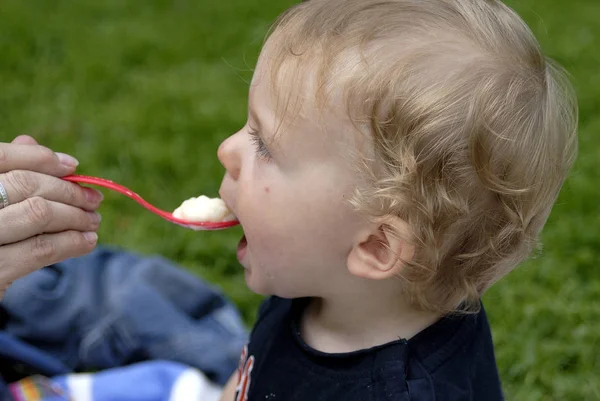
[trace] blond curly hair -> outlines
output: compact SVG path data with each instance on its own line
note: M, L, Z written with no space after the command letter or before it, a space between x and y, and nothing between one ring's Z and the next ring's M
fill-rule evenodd
M369 216L398 216L410 225L417 251L413 260L407 261L400 278L413 304L420 309L438 312L477 310L482 293L529 255L536 246L539 235L576 156L577 103L564 70L543 55L530 29L514 11L497 0L312 0L289 9L278 20L270 33L271 63L279 115L299 108L281 78L303 85L308 78L314 81L315 97L323 111L342 98L353 123L373 140L359 158L363 182L352 202Z

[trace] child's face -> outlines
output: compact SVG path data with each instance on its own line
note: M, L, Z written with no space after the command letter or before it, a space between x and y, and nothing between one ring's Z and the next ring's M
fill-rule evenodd
M363 220L347 201L353 195L357 182L349 156L357 139L349 123L335 117L327 117L325 124L336 129L325 131L320 121L311 96L306 96L301 113L276 134L277 126L268 60L268 48L261 53L249 93L249 114L247 124L220 145L218 156L226 171L220 190L221 196L238 218L245 234L238 247L238 258L245 269L245 278L250 289L258 293L286 297L323 296L333 291L349 274L346 268L346 261L355 239L356 233Z

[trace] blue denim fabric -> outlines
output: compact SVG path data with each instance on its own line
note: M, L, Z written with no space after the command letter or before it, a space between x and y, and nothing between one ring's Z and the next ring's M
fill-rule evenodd
M0 336L0 356L15 359L15 352L29 362L33 359L46 374L65 374L64 368L74 371L111 368L142 360L158 359L174 361L200 369L213 381L222 385L236 368L241 350L247 339L247 332L237 311L217 290L166 260L158 257L145 258L134 254L100 247L89 255L47 267L15 282L8 290L0 306L7 314Z

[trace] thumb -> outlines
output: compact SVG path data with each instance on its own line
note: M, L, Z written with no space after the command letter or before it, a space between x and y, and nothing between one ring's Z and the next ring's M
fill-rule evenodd
M19 135L11 142L12 144L29 145L36 145L38 144L36 140L32 137L27 135Z

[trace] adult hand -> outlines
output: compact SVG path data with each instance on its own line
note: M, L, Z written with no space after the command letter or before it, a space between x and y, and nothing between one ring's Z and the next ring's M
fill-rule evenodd
M90 188L85 188L58 178L74 173L78 162L73 157L53 151L37 144L33 138L26 136L19 136L11 143L0 143L0 300L13 281L40 268L69 258L83 255L92 251L96 245L100 216L95 211L103 200L100 192Z

